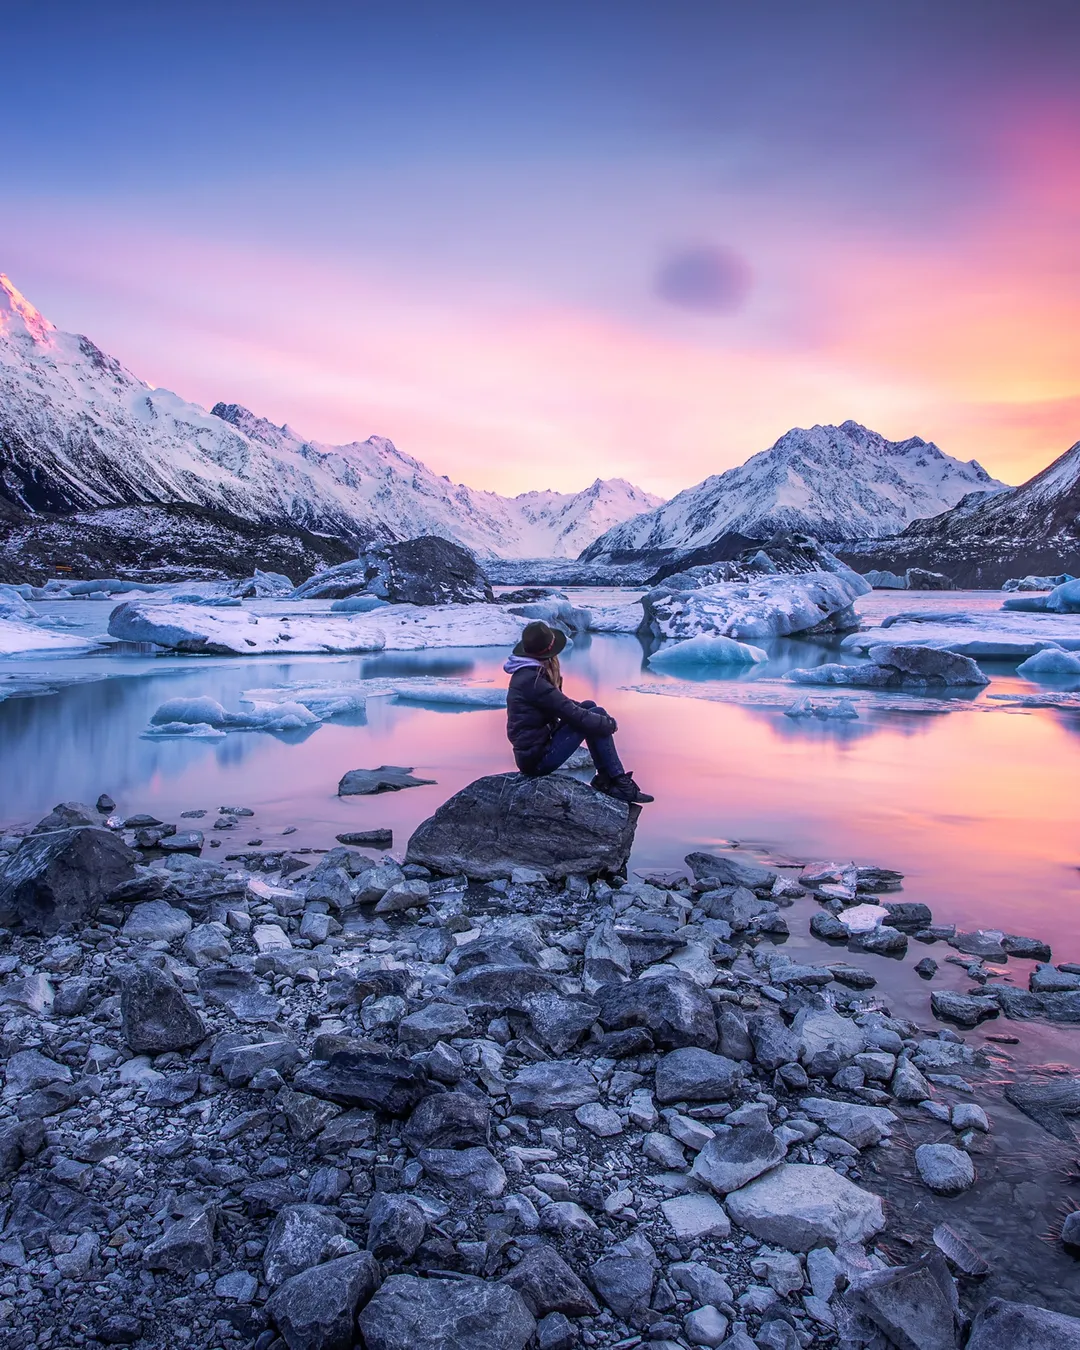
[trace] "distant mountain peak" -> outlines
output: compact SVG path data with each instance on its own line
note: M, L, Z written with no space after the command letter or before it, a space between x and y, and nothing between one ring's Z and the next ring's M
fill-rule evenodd
M761 540L783 531L806 532L832 543L895 533L911 521L948 510L967 494L1003 489L975 460L964 464L918 436L894 442L850 418L841 424L791 428L767 449L751 456L746 462L682 492L663 506L612 528L586 550L588 559L632 551L690 552L713 545L728 535Z
M28 336L36 343L47 344L56 330L54 325L17 289L6 274L0 273L0 333L18 336Z

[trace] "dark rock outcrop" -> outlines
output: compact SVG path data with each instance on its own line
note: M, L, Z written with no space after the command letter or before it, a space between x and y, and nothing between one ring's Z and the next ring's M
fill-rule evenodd
M112 831L95 827L78 827L29 836L21 842L0 880L0 924L47 936L84 923L118 886L133 879L136 856Z
M388 602L425 605L482 602L492 600L491 586L473 555L460 545L436 536L425 536L370 550L354 560L315 574L297 588L295 598L341 599L367 593Z

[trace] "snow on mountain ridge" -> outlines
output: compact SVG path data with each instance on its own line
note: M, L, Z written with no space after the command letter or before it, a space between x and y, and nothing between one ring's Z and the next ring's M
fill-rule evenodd
M57 329L0 273L0 496L25 511L58 513L131 504L192 503L266 525L298 525L313 532L340 536L357 545L430 533L453 539L487 556L573 556L611 524L655 505L657 500L619 480L575 494L522 494L526 501L451 483L380 436L338 447L307 440L287 426L278 427L237 404L217 404L212 413L164 389L150 387L87 339Z
M975 461L964 463L944 454L937 446L918 437L895 443L849 419L841 425L791 429L772 446L738 466L686 490L649 514L615 526L588 548L585 556L595 558L625 550L691 550L707 546L728 533L761 539L782 530L805 531L832 542L887 535L902 529L911 520L939 514L973 491L994 491L1004 488Z

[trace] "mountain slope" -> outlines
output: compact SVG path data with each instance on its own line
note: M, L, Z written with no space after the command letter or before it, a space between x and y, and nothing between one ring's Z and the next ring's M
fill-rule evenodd
M86 338L58 331L0 274L0 497L23 512L60 514L129 505L188 504L268 528L294 528L337 537L358 548L377 542L438 533L485 555L573 555L612 524L655 506L658 500L619 480L597 483L577 494L529 493L514 499L453 484L379 436L342 446L322 445L260 418L236 404L219 404L210 412L166 390L151 388Z
M1080 441L1021 486L992 495L963 500L953 509L929 519L915 521L894 537L872 541L845 556L860 572L876 566L892 570L914 565L944 572L961 585L996 586L1012 576L1080 573Z
M939 513L973 491L991 491L1003 487L976 462L961 463L918 437L895 443L851 420L840 425L791 429L768 450L758 453L741 465L686 490L658 509L613 528L588 548L583 556L592 559L636 551L690 552L712 547L731 535L764 540L779 532L805 531L831 543L897 533L912 519Z

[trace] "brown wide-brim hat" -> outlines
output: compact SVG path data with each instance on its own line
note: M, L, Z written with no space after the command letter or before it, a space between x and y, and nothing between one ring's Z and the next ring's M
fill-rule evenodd
M567 642L567 636L563 631L553 628L541 621L533 621L524 628L521 639L512 651L515 656L543 660L556 656L563 651Z

